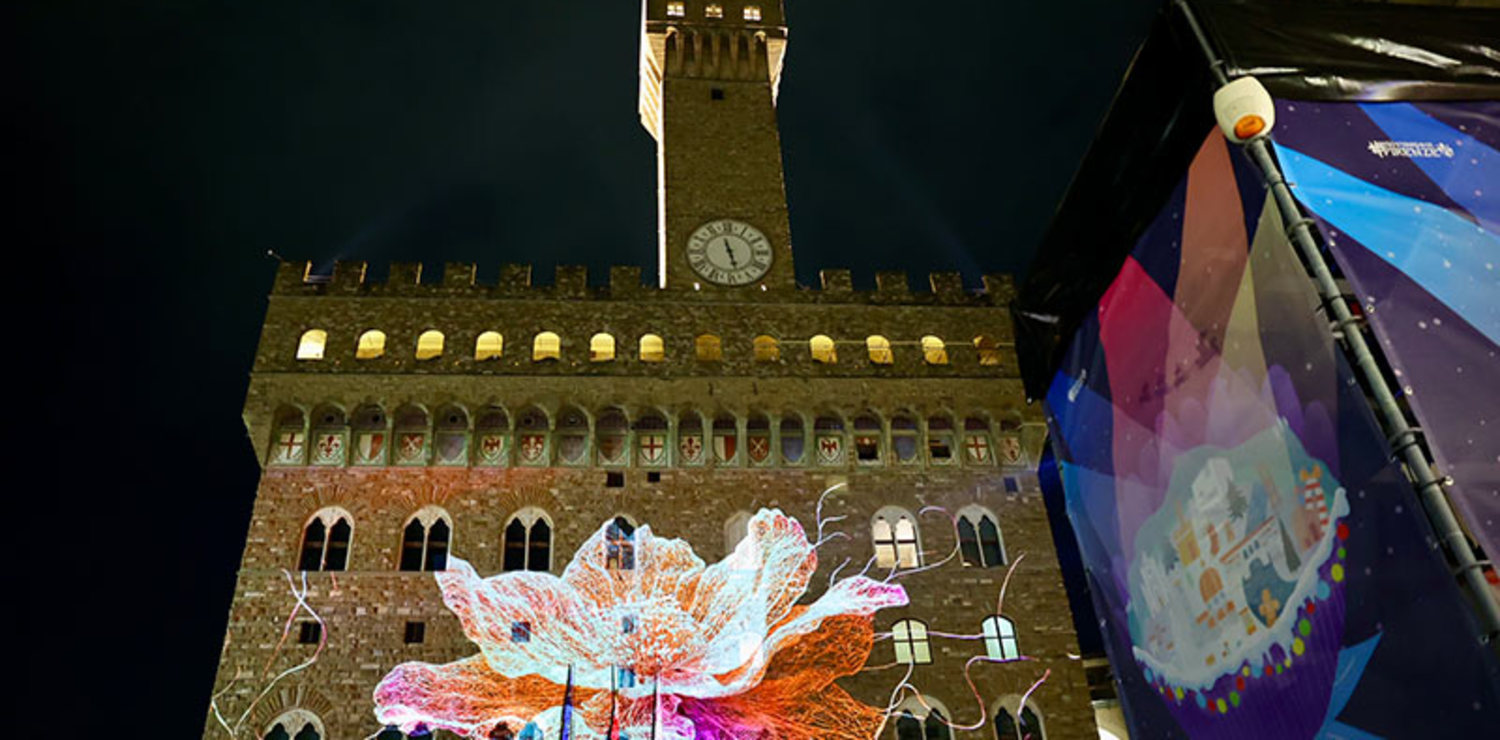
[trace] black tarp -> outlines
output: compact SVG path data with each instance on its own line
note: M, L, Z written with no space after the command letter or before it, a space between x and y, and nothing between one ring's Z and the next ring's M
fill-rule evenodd
M1022 376L1029 398L1042 398L1066 344L1080 320L1095 307L1131 248L1180 178L1205 134L1214 124L1211 97L1214 86L1206 60L1181 12L1168 0L1129 69L1112 106L1056 212L1013 306ZM1500 9L1431 6L1267 1L1195 0L1189 3L1230 77L1254 73L1276 98L1327 100L1500 99Z

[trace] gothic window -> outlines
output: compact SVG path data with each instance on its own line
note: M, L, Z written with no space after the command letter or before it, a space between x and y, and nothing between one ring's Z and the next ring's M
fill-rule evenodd
M951 740L952 732L942 713L939 709L934 708L929 713L923 724L925 740Z
M995 728L997 740L1045 740L1045 731L1039 716L1029 703L1021 710L1019 724L1014 718L1012 711L1004 707L998 708L995 713ZM1002 700L1002 704L1010 703Z
M870 361L874 364L885 365L892 364L894 358L890 342L886 337L879 335L872 335L867 338L867 347Z
M550 424L547 415L534 406L520 413L517 419L516 440L518 458L520 463L526 465L547 465L550 453L549 436Z
M678 422L677 454L679 463L685 465L702 465L706 458L706 445L701 417L696 412L688 411L682 414Z
M326 330L316 329L310 329L301 335L295 359L302 360L323 360L327 335Z
M965 464L993 465L995 458L991 441L990 426L985 419L971 415L964 420L964 439L963 443Z
M587 464L588 458L589 422L583 412L573 407L564 407L558 415L556 438L558 458L563 464L576 465Z
M1020 657L1014 624L1009 618L993 615L983 621L982 628L986 649L986 653L989 658L997 660L1011 660Z
M305 526L298 569L302 571L342 571L346 569L352 532L352 516L344 509L337 507L327 507L315 513Z
M668 17L680 18L685 16L685 3L680 1L675 1L673 2L668 2L667 5L666 12Z
M438 411L436 417L436 426L433 445L437 463L443 465L466 465L468 461L469 418L465 409L457 405L449 405Z
M768 464L772 461L771 452L771 437L770 420L762 413L751 413L746 422L745 451L748 460L751 464L758 465Z
M762 12L760 6L756 5L746 5L743 10L743 18L747 21L758 22L762 20Z
M944 343L939 337L928 335L921 338L921 342L925 363L932 365L948 365L948 357Z
M835 416L828 415L817 417L814 422L814 438L817 462L824 465L836 465L841 464L845 461L843 420Z
M550 570L550 553L552 541L552 528L545 512L535 507L526 507L514 514L504 530L503 553L503 571L518 571L525 570L545 572Z
M805 455L804 434L804 423L800 416L791 414L781 420L779 432L782 461L788 464L797 464L802 463Z
M895 567L908 568L920 566L920 545L914 518L906 511L897 507L884 507L878 511L872 522L872 537L874 542L877 567L888 569Z
M722 351L721 340L717 335L709 334L698 335L695 341L696 359L701 362L715 362L722 361Z
M951 419L945 416L933 416L928 419L927 423L928 455L929 461L933 464L948 464L952 461L953 431L953 424Z
M282 713L271 722L262 736L266 740L322 740L325 736L324 726L319 717L307 709L295 708Z
M442 332L433 329L422 332L418 338L415 356L416 360L426 360L436 358L442 355L444 346L444 336Z
M727 414L719 414L714 420L712 424L714 457L715 462L720 465L733 465L739 463L739 435L737 421L734 417Z
M554 332L546 331L537 334L534 339L533 350L533 362L539 362L553 360L560 360L561 343L558 335Z
M882 431L880 421L873 416L867 414L856 418L854 422L854 444L857 461L863 465L879 464L881 460L881 443Z
M451 519L445 511L435 506L427 506L415 513L404 528L399 567L400 571L437 571L446 569L451 536Z
M780 360L779 345L776 339L767 335L759 335L753 341L754 358L756 362L776 362Z
M386 336L384 332L372 329L364 332L359 336L356 351L356 358L361 360L378 358L384 355L386 340Z
M715 3L711 3L706 6L705 11L705 17L711 19L721 19L723 16L723 10L722 5Z
M635 562L634 539L635 526L623 516L618 516L607 525L605 535L605 568L611 570L633 570Z
M911 463L918 461L919 439L917 425L915 419L908 415L898 414L892 418L891 423L892 447L896 460L902 463Z
M596 424L596 446L599 463L605 465L622 465L628 463L628 453L629 424L624 414L618 409L608 409L601 414Z
M312 417L310 460L312 465L341 466L347 461L348 424L343 410L333 404L326 404L314 409Z
M836 351L834 341L826 335L816 335L809 340L809 344L812 360L817 363L828 364L833 364L837 362Z
M973 341L978 357L978 361L981 366L997 366L1001 364L999 344L994 338L987 335L980 335L975 337Z
M732 553L741 540L747 535L749 522L751 515L744 511L737 511L725 521L724 530L725 549L726 553Z
M967 566L984 567L996 567L1006 564L1006 559L996 517L986 509L976 505L972 505L960 510L957 519L957 531L963 563Z
M896 662L908 664L926 664L932 662L926 624L916 619L905 619L895 623L892 628L892 634Z
M902 711L895 722L896 740L923 740L922 723L915 717L911 711Z
M641 337L639 343L639 359L644 362L661 362L665 360L664 343L660 336L648 333Z
M503 353L503 335L494 331L485 331L479 335L476 341L474 359L480 361L500 358Z
M504 409L497 406L490 406L480 411L475 422L474 439L474 460L476 465L485 466L506 465L509 451L509 418Z
M669 434L667 419L656 411L647 411L634 424L638 463L643 466L652 467L664 466L668 459L667 445Z
M307 423L302 411L294 407L286 406L279 409L275 417L274 434L270 451L270 463L278 465L302 465L306 459L307 437Z
M395 432L394 437L395 446L393 452L396 465L424 465L428 462L429 450L428 438L430 430L427 412L418 405L406 405L397 410L394 419Z
M615 360L615 340L613 336L607 333L597 333L590 339L590 362L609 362Z
M355 411L352 421L353 443L352 460L355 465L384 465L387 458L390 435L388 419L383 409L378 404L366 404Z

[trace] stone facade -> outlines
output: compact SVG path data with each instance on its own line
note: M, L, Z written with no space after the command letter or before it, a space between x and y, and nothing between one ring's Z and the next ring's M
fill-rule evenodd
M640 268L620 267L596 287L579 268L559 268L553 285L531 285L529 266L505 265L497 276L480 276L472 265L449 264L437 280L423 279L419 265L393 265L387 282L367 282L364 263L340 263L329 277L311 276L308 264L283 264L272 293L243 416L263 468L204 737L263 738L279 723L291 737L310 724L322 738L364 738L382 731L372 712L373 687L400 662L448 662L475 654L430 572L400 570L413 516L439 511L450 530L446 551L488 577L505 570L505 530L517 512L541 513L550 526L548 570L559 574L587 538L616 516L689 544L709 564L731 551L735 516L778 508L815 531L820 497L827 526L848 536L823 543L805 603L823 593L835 568L854 573L876 555L873 521L899 508L916 524L923 571L900 576L911 604L876 613L877 636L902 619L919 619L929 631L931 662L914 666L909 683L957 726L952 737L995 737L994 710L1015 704L1045 674L1029 701L1048 738L1097 737L1084 673L1034 469L1044 435L1040 410L1022 400L1007 309L1014 289L1008 276L986 276L984 291L966 292L956 274L932 274L928 290L912 291L904 273L881 273L875 291L854 291L847 271L826 270L818 290L793 285L783 201L775 223L781 173L761 152L743 166L760 170L751 194L699 188L682 202L687 224L726 197L750 206L713 211L773 224L762 230L784 250L764 282L739 289L692 285L679 266L659 271L667 285L643 285ZM765 4L763 28L748 31L752 62L725 68L765 94L766 120L746 129L756 148L776 145L772 101L785 35L778 3ZM648 0L644 43L660 45L667 85L650 91L650 61L643 62L643 121L674 130L673 64L667 50L668 3ZM904 672L889 638L875 640L866 668L838 684L869 706L886 707ZM982 510L999 524L1005 562L965 563L953 517ZM975 663L969 670L980 704L965 681L965 662L987 653L980 622L993 614L1008 572L1003 608L1026 660ZM303 556L320 511L352 525L342 566L328 571ZM686 144L683 178L663 182L693 192L694 151L708 144ZM501 335L500 355L476 360L476 346L485 331ZM537 359L535 341L543 331L557 334L558 356ZM815 361L810 343L817 335L832 339L836 361ZM662 339L662 357L642 359L639 342L649 334ZM712 445L716 430L734 441L734 453L721 462ZM363 460L361 434L381 436L380 453ZM486 457L480 448L486 437L504 438L504 453ZM703 337L715 336L721 355L705 360L699 351ZM612 358L590 350L599 335L612 337ZM374 330L384 337L379 354L358 344ZM523 439L535 436L543 446L535 459L523 455ZM789 460L782 446L801 436L801 459ZM664 244L684 239L679 226L664 224ZM408 460L391 447L411 441L421 451ZM694 459L682 444L694 434L704 448ZM725 18L740 19L743 5L724 4ZM679 262L678 247L663 249L665 262ZM751 444L769 445L764 457L751 454ZM818 457L824 441L840 455ZM894 719L881 736L897 737Z

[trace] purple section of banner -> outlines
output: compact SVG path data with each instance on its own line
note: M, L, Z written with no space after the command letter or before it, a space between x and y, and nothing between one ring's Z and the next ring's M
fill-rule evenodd
M1318 220L1324 239L1366 310L1373 329L1426 438L1440 474L1453 479L1446 490L1470 530L1492 559L1500 554L1500 347L1485 331L1500 295L1493 289L1500 277L1500 241L1486 226L1500 197L1500 158L1488 142L1500 141L1500 102L1355 104L1279 101L1276 137L1280 156L1303 206ZM1461 240L1432 225L1445 216L1469 221L1474 231ZM1395 212L1408 213L1407 229L1377 231L1368 225ZM1449 275L1442 296L1431 292L1454 264L1463 266L1464 275Z

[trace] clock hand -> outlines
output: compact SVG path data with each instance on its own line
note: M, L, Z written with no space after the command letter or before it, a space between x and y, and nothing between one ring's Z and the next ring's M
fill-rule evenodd
M724 246L732 269L737 269L737 262L733 248L726 238L724 241Z

